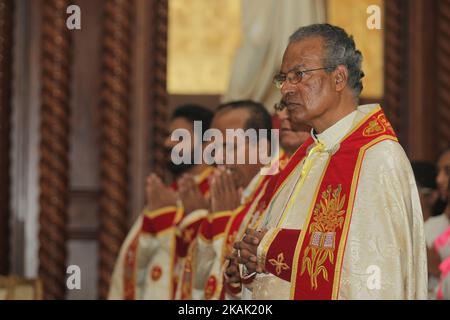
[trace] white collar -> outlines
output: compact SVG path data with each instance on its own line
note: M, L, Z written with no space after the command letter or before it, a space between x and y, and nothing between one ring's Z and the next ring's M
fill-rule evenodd
M311 131L311 136L317 144L319 142L323 144L326 151L331 149L344 138L346 134L350 131L353 126L354 121L358 111L355 110L343 118L321 133L319 134L315 134L313 128Z

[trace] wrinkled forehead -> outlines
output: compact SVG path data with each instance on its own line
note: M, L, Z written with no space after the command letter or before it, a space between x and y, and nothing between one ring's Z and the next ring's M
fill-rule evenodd
M281 72L286 73L291 70L297 68L301 69L314 67L314 68L323 66L322 65L324 49L323 44L323 39L319 37L309 37L289 44L285 51L282 62Z

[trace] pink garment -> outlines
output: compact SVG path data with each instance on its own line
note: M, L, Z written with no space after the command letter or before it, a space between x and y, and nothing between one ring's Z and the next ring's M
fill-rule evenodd
M449 227L440 235L435 239L434 243L434 247L438 253L444 246L449 245L450 245L450 227Z
M437 299L443 299L442 284L443 281L449 273L450 271L450 256L447 256L444 260L439 266L439 268L441 272L440 283L438 289L437 295ZM442 253L443 249L450 245L450 227L449 227L440 235L436 238L433 244L436 251Z
M439 268L441 272L441 279L438 290L437 295L437 299L443 299L442 284L443 281L447 276L450 272L450 257L449 255L439 266Z

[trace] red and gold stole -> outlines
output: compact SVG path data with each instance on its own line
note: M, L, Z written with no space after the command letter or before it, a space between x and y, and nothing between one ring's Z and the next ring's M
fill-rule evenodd
M176 220L175 222L179 229L177 236L176 243L177 257L184 257L186 256L193 241L198 234L198 230L204 218L203 216L194 216L189 213L184 212L181 219ZM211 167L202 172L198 180L198 187L201 192L205 197L209 195L209 180L213 173L214 169Z
M341 142L338 149L329 159L315 192L315 199L311 204L307 218L300 233L293 257L293 268L291 276L291 299L338 299L341 270L345 249L362 162L367 149L379 142L388 139L397 141L396 135L379 106L359 123Z
M178 286L181 286L181 295L180 299L191 299L192 275L192 258L193 250L195 250L194 243L199 231L199 229L204 219L204 216L193 216L185 213L182 218L176 221L176 224L178 228L178 233L176 237L176 254L174 258L174 267L178 262L182 271L181 277L179 279L179 274L173 273L173 285L172 298L175 299ZM203 171L198 180L198 185L201 192L206 197L209 193L209 182L214 170L213 166Z
M232 218L231 222L225 233L226 237L221 259L222 265L225 261L225 257L232 252L233 245L237 238L242 238L244 234L237 234L245 230L250 227L253 228L258 225L263 213L266 209L274 194L287 178L293 170L295 166L294 164L300 162L300 153L294 154L293 158L290 160L284 152L281 152L279 160L279 172L275 175L265 176L249 201L244 206L240 208ZM244 220L249 214L252 215L246 222L246 226L243 226ZM224 298L225 291L223 287L219 298ZM256 205L254 202L258 199ZM261 197L258 196L262 193Z
M251 214L253 215L261 213L254 210L254 203L261 193L266 192L269 181L275 181L279 174L273 175L260 176L255 188L248 198L244 200L244 204L232 211L214 213L207 218L201 225L200 235L205 242L210 242L219 237L223 237L224 241L221 254L219 258L222 266L227 254L231 252L233 243L235 242L237 234L245 218L249 213L253 207ZM223 281L220 283L214 274L208 277L204 290L204 295L205 299L211 299L215 297L224 298ZM282 166L282 164L287 158L286 154L281 150L278 161L273 165ZM275 172L269 169L268 172ZM273 191L274 182L271 189ZM250 219L249 222L254 219Z
M280 157L279 166L279 172L275 175L270 176L265 182L265 189L263 190L263 194L258 200L258 202L253 209L252 215L257 217L252 217L245 228L251 228L255 229L260 223L260 221L273 197L277 193L287 180L294 170L304 157L308 146L313 142L313 138L309 138L297 150L290 159L284 152ZM234 228L231 228L232 233L229 232L225 248L227 248L227 254L231 252L233 243L236 242L237 237L243 238L243 235L238 235L237 233L241 226L242 221L247 213L247 211L243 211L241 215L235 219ZM224 298L225 289L232 294L236 294L241 292L241 288L232 287L228 286L227 288L224 288L221 294L221 298ZM254 276L241 281L247 283L253 282ZM222 283L226 283L225 278ZM225 253L223 256L223 260L226 255Z
M225 257L231 252L239 230L244 220L248 214L256 215L256 212L251 210L254 205L254 203L260 194L266 190L267 184L271 176L267 175L261 177L254 191L247 201L230 215L226 225L226 228L224 232L224 242L222 248L222 252L220 258L220 265L223 265L225 261ZM206 299L210 299L214 297L215 293L217 293L220 299L224 299L223 280L220 286L217 286L217 280L215 279L215 275L211 275L208 279L204 290ZM248 224L252 219L249 219L246 224Z
M136 255L139 237L142 233L146 233L156 235L176 226L180 222L184 215L184 211L180 208L173 206L145 212L142 219L142 224L140 229L136 234L127 249L125 254L123 279L124 289L124 299L128 300L132 300L136 299L136 278L137 272ZM209 191L209 177L213 171L213 167L208 167L197 177L197 183L202 194L206 195ZM150 272L150 275L155 281L161 277L162 268L156 264ZM176 260L176 243L172 246L174 249L172 255L173 262L171 268L172 271ZM175 291L177 282L175 277L171 277L174 279L172 285L173 291ZM178 187L175 181L170 187L176 191Z
M278 165L280 166L279 171L276 175L268 175L263 177L255 191L251 197L240 210L239 209L233 217L232 221L227 231L226 241L224 251L223 258L232 251L232 247L236 239L239 230L247 229L252 221L254 221L252 227L258 224L259 219L270 201L274 193L284 180L287 175L284 171L285 167L284 163L288 161L286 153L281 152ZM252 218L247 220L246 226L242 228L242 224L245 218L248 214L252 214ZM258 197L262 192L262 196L258 198ZM256 204L254 203L256 199L258 199Z
M199 236L207 243L211 243L218 238L224 237L226 241L228 235L233 221L237 221L234 219L239 213L248 212L252 202L266 184L264 183L269 176L265 177L260 177L254 190L242 206L234 210L213 213L209 215L202 221L199 232ZM214 297L218 291L219 283L215 275L211 275L207 280L204 290L204 295L206 299L210 299ZM183 290L181 299L190 299L192 290L192 273L191 275L192 264L190 264L189 273L185 271L183 277L185 290Z
M287 155L285 154L280 158L280 162L281 166L280 171L275 175L270 177L266 190L258 205L258 208L261 213L266 210L270 202L279 192L290 176L291 176L295 169L302 161L306 155L308 148L313 144L314 140L310 136L294 153L291 158L287 158Z

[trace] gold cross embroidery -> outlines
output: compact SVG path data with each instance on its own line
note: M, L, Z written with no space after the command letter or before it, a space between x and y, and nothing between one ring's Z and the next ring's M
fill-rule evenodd
M278 276L279 275L280 275L283 270L287 270L291 268L284 262L284 255L285 254L281 253L277 256L277 260L273 259L269 259L269 263L274 266L275 266L275 270Z

